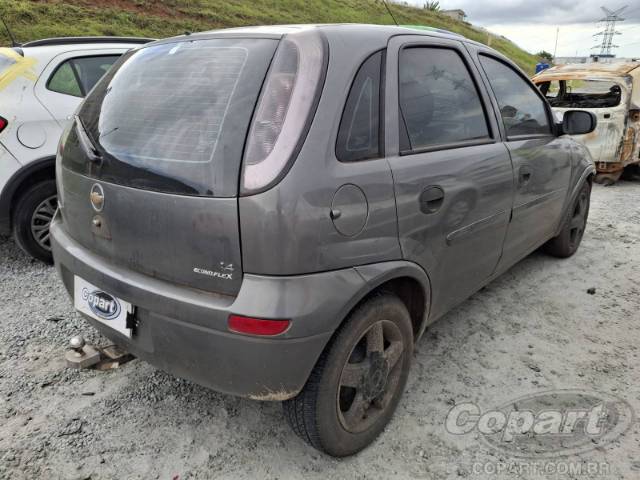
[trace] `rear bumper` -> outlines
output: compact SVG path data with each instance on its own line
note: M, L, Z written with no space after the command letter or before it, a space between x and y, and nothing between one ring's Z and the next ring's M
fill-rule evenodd
M282 400L293 397L301 390L318 358L334 331L367 285L362 276L353 268L307 275L274 277L245 274L237 297L218 295L176 285L115 265L82 247L67 234L58 214L51 225L52 248L57 270L68 292L73 293L74 274L79 276L106 291L135 305L138 327L131 340L101 323L88 319L101 333L138 357L167 372L221 392L263 400ZM290 329L277 337L261 338L232 333L227 330L228 315L232 313L263 318L291 319Z

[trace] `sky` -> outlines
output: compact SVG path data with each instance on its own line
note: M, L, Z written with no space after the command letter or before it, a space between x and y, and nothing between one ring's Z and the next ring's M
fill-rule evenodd
M613 11L628 5L621 15L625 20L617 24L615 29L622 34L615 36L613 43L621 47L613 50L618 57L640 57L640 0L613 0L613 4L601 0L440 0L441 9L463 9L467 15L467 20L475 25L484 27L493 32L505 36L526 50L533 53L543 50L554 53L557 27L559 27L557 50L557 56L583 56L600 52L599 48L591 49L592 45L600 45L602 37L593 37L594 34L604 29L604 25L597 22L606 16L600 7L605 6ZM411 4L422 6L426 0L408 0Z

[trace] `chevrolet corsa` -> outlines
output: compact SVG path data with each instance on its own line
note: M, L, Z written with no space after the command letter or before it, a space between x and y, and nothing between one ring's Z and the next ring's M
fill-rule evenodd
M578 249L586 224L594 165L585 148L564 134L586 134L596 127L590 112L566 111L563 124L556 124L547 101L522 71L499 53L452 33L396 27L356 25L326 25L241 28L188 35L151 43L124 55L89 95L61 140L57 161L59 208L51 227L53 252L57 269L78 310L107 337L158 368L216 390L253 399L284 401L285 416L298 435L315 447L334 456L352 455L372 442L389 421L404 391L415 345L425 327L540 246L557 257L568 257ZM92 292L114 308L91 309L85 292Z

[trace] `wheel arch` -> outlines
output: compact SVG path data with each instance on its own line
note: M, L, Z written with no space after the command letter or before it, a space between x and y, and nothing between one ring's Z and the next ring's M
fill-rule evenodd
M343 320L347 318L349 313L364 301L381 292L390 292L396 295L402 300L410 314L413 327L414 339L417 343L429 322L429 313L431 309L431 282L426 272L419 265L405 261L394 261L355 267L366 283L366 287L362 292Z
M11 234L12 224L12 218L15 202L24 191L36 183L46 180L55 180L55 156L47 156L29 163L14 173L8 181L0 194L0 232L7 234Z
M583 169L582 173L577 178L577 180L571 187L564 206L555 231L554 236L558 235L562 229L563 225L563 220L567 214L568 210L575 201L582 186L586 181L592 186L596 173L595 167L592 164Z

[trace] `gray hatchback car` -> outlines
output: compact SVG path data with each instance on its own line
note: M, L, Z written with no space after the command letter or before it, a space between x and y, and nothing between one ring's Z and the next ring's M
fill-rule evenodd
M125 54L87 97L60 143L57 164L59 208L51 228L55 265L77 308L102 333L137 356L166 371L219 391L260 400L284 401L285 414L296 433L313 446L337 457L352 454L368 445L389 421L406 385L414 345L429 324L540 246L562 258L575 253L586 225L594 166L586 149L565 135L590 132L596 125L591 113L567 111L562 124L556 124L547 100L517 67L492 49L453 34L397 27L357 25L324 25L241 28L193 34L151 43Z

